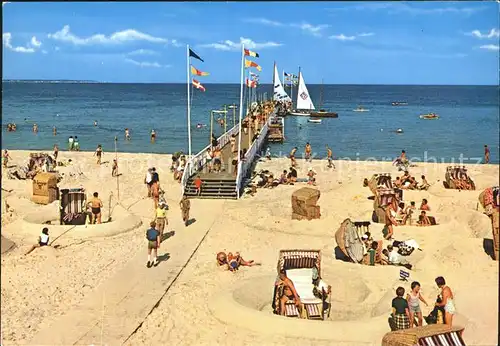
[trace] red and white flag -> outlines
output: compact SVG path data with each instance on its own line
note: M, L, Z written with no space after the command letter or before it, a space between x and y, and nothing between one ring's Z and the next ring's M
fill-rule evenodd
M193 85L195 88L204 92L206 91L205 87L198 81L194 79L192 81Z

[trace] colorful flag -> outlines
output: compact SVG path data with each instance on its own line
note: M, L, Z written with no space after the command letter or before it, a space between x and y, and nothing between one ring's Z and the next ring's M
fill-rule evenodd
M256 88L257 86L257 81L251 80L247 78L246 79L246 86L250 88Z
M193 75L202 76L207 76L210 74L207 72L203 72L197 69L193 66L191 64L191 72Z
M244 49L244 52L245 56L257 57L258 59L259 55L259 54L255 52L251 51L247 49Z
M252 61L245 59L245 67L247 68L251 67L255 67L258 71L262 71L262 70L261 66L260 66L256 63Z
M191 49L189 49L189 57L192 57L201 61L204 62L204 60L199 56Z
M288 73L284 72L285 77L298 78L297 76L290 73Z
M192 81L194 87L201 91L205 92L206 89L205 88L200 82L194 79Z

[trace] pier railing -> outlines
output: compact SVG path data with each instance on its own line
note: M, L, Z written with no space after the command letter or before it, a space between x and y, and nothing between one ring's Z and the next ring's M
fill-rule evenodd
M265 124L262 128L256 140L252 143L243 160L239 162L237 175L236 182L236 189L237 197L238 199L243 188L244 181L247 176L249 171L252 166L254 160L265 141L268 133L269 127L269 123L274 119L274 115L272 115Z
M187 161L181 180L181 192L183 196L184 190L190 177L202 170L206 163L207 153L211 146L211 143ZM238 133L239 125L238 123L229 130L218 138L219 147L222 148L229 143L232 135Z

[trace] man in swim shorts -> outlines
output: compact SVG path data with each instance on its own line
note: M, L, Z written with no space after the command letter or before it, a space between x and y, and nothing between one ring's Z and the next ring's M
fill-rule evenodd
M101 224L101 209L103 206L102 202L98 197L98 193L94 191L93 197L89 203L91 207L92 215L92 219L91 223L94 224L97 222L97 224Z
M282 285L284 286L283 291L283 295L280 299L280 314L284 316L286 311L285 307L286 303L290 300L294 301L295 305L300 308L300 297L297 292L293 283L287 276L285 271L281 270L279 274L279 279L276 284L277 286Z

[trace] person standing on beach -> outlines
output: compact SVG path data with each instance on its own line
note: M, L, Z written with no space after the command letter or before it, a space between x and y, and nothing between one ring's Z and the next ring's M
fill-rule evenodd
M73 150L74 139L73 136L69 136L68 141L68 150L71 151Z
M56 145L54 145L54 153L53 151L54 160L57 160L58 154L58 146Z
M118 166L117 159L115 159L113 160L112 173L112 177L117 177L118 173Z
M397 225L397 221L395 219L397 206L396 205L396 200L393 198L392 202L387 206L385 208L385 224L387 232L386 236L385 237L386 240L390 240L392 238L393 234L393 225L395 226Z
M146 174L144 182L147 186L148 193L147 197L151 197L151 193L152 177L152 170L153 169L149 168Z
M165 203L159 203L158 207L156 209L155 222L156 220L156 228L159 232L160 234L160 242L162 241L164 232L165 226L168 225L168 221L166 213L167 212Z
M74 138L73 149L76 151L80 151L80 148L78 138L76 135Z
M189 220L190 204L190 200L184 195L181 200L180 202L180 206L182 214L182 218L184 223L187 228Z
M490 151L487 145L484 145L484 163L487 164L489 163L490 159Z
M331 149L327 144L326 146L327 152L328 168L335 168L335 165L333 163L333 154Z
M291 166L294 167L296 166L296 163L295 154L298 149L297 147L294 147L291 152L290 151L289 157L291 161Z
M129 140L128 141L131 139L129 129L127 128L125 128L125 140Z
M307 142L305 148L305 157L306 163L307 161L312 162L312 160L311 156L312 150L311 146L309 142Z
M404 287L398 287L396 290L396 297L392 301L392 320L394 324L394 330L399 330L408 329L410 326L410 322L408 301L403 298L405 291Z
M7 165L10 158L11 160L11 158L7 150L8 149L5 149L3 155L2 154L3 162L3 167L7 168Z
M156 135L156 133L154 129L152 129L151 134L151 143L155 143Z
M92 213L92 224L98 223L96 224L101 224L101 215L102 217L101 209L103 205L102 201L98 198L98 193L94 191L93 197L89 203L91 207Z
M160 246L161 241L160 234L156 228L156 223L157 222L153 221L150 223L150 227L151 228L146 231L146 237L148 241L148 255L147 268L151 268L152 266L156 267L159 263L157 259L157 251ZM153 261L151 261L151 254L153 251Z
M442 276L438 276L435 280L436 285L441 289L441 302L439 303L436 302L435 305L437 307L444 307L445 313L445 324L451 327L452 325L453 317L456 312L453 299L454 297L452 292L450 288L446 284L445 280Z
M153 198L154 203L154 207L155 209L158 207L159 199L160 192L159 181L155 180L154 179L151 185L151 194Z
M100 165L101 163L101 157L102 159L103 152L101 144L100 143L97 147L96 152L95 150L94 156L97 156L97 164Z
M420 300L427 306L429 306L425 300L422 296L420 292L420 282L414 281L411 285L411 291L407 295L407 300L409 307L409 312L410 328L413 328L414 322L414 317L416 313L418 320L418 326L423 326L423 319L422 312L420 306Z
M232 135L231 136L230 141L232 153L233 153L237 152L236 143L236 137L235 139L236 135L234 134Z

